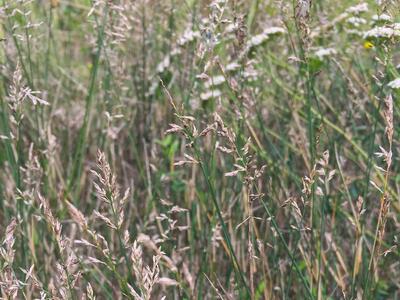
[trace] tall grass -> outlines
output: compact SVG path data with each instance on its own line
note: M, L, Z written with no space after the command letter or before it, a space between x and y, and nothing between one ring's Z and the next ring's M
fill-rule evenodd
M399 4L395 1L299 1L221 0L215 1L99 0L45 1L1 0L0 171L0 292L3 299L394 299L400 298L399 203L398 125L400 90L400 25Z

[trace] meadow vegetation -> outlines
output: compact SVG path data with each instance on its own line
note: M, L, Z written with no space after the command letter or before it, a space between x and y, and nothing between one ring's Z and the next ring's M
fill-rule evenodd
M400 299L400 176L399 172L400 60L400 4L398 0L361 1L350 0L2 0L0 6L0 287L1 299L366 299Z

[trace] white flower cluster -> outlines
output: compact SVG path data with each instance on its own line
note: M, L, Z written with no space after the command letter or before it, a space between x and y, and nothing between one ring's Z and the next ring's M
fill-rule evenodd
M324 57L333 55L337 53L337 51L335 49L331 48L320 48L314 53L321 61Z
M400 37L400 23L394 23L394 24L383 26L379 26L375 27L368 31L364 33L364 38L385 38Z
M367 22L364 18L356 17L351 17L347 19L347 22L351 24L356 27L359 27L360 25L367 24Z
M349 7L346 11L347 13L354 14L356 15L361 13L369 11L368 10L368 4L366 3L362 3L355 6Z
M396 78L396 79L388 83L388 87L392 88L393 89L400 89L400 78Z
M284 28L280 27L269 27L260 34L254 36L249 40L247 44L247 48L249 48L260 45L261 44L268 39L269 39L269 36L277 34L283 34L286 32Z
M391 21L392 19L392 17L390 15L386 14L381 14L379 15L374 15L372 18L372 20L376 22L381 21Z

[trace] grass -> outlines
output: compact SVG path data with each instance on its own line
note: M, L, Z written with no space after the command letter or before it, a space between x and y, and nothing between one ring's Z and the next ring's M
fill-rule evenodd
M251 1L143 0L137 1L73 0L29 1L3 0L1 3L0 166L0 294L5 299L212 299L398 299L400 287L399 249L400 183L398 155L400 80L400 17L396 1L311 1Z

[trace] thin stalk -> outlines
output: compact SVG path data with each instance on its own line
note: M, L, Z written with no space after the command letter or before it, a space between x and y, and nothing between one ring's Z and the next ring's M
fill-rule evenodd
M293 255L290 250L288 245L285 240L279 227L276 222L274 217L271 213L263 199L259 199L262 204L270 220L273 227L277 233L280 240L284 247L287 254L288 254L291 261L304 287L305 288L309 299L314 299L312 292L308 283L301 271Z
M221 210L218 203L215 192L214 187L210 180L210 175L207 167L204 163L201 156L200 152L195 144L194 144L193 148L196 156L196 158L199 162L200 167L202 171L203 176L206 181L209 191L211 195L211 198L215 207L219 221L221 225L224 237L227 244L234 269L237 275L240 279L242 285L245 289L248 298L249 296L250 298L251 292L247 284L234 251L229 235L227 227L222 215ZM192 141L194 142L192 135L191 137Z
M91 72L88 93L85 100L86 104L84 117L82 126L80 130L75 153L74 156L74 161L72 171L69 178L69 182L68 186L69 190L74 189L76 184L79 182L81 176L84 151L87 147L86 142L88 135L90 127L90 123L91 111L97 76L101 54L102 52L105 29L109 7L108 1L107 3L104 12L102 23L98 31L97 48L96 54L94 59L93 66ZM75 188L75 192L77 192L79 188Z

